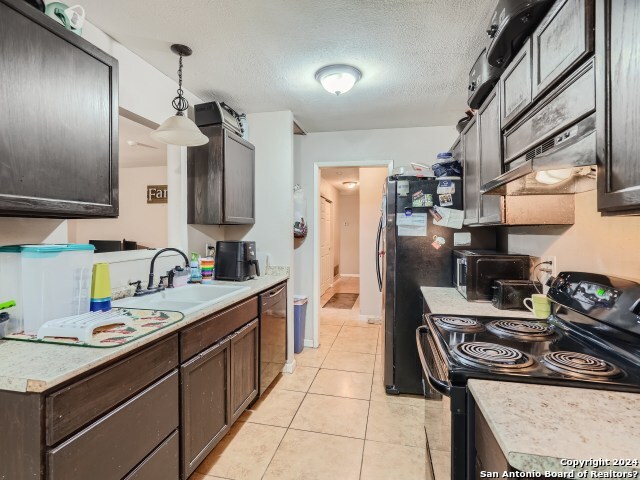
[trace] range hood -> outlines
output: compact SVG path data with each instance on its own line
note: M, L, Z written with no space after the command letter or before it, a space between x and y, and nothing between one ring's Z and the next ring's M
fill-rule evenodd
M596 154L595 114L593 113L580 121L548 138L505 165L506 172L481 186L481 195L539 195L572 194L596 189L595 172Z

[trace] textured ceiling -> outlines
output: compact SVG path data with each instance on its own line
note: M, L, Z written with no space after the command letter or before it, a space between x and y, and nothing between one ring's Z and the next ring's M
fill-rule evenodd
M171 43L186 43L194 49L194 55L185 60L184 86L205 100L224 100L239 111L252 113L290 109L307 132L455 124L465 109L467 75L485 42L485 30L496 0L135 0L82 0L90 21L170 77L176 79L177 59L168 49ZM323 90L313 77L318 68L333 63L349 63L363 70L363 79L349 92L339 97L332 96Z
M162 166L167 165L166 145L152 140L150 136L151 129L120 115L119 120L119 168L126 168ZM136 145L129 145L129 142L136 142Z
M355 195L359 193L359 187L351 188L352 189L346 187L342 182L355 181L359 181L359 167L325 167L321 169L321 177L337 189L341 195Z

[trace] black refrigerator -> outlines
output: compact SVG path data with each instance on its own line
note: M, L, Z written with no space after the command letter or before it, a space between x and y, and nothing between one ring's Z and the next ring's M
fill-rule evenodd
M384 186L381 215L378 229L376 255L379 288L382 293L382 310L384 382L388 394L411 394L437 396L423 380L415 339L416 329L422 324L423 302L421 287L453 287L453 265L452 250L457 249L496 249L496 232L494 227L470 227L455 228L434 224L434 219L442 223L437 213L459 214L463 207L462 179L453 179L392 176L387 179ZM456 221L445 214L445 222L456 227Z

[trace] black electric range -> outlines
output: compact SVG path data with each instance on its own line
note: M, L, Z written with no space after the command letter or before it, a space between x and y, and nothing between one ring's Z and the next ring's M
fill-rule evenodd
M475 404L467 389L467 381L472 378L568 386L619 391L640 392L640 285L624 279L580 272L563 272L553 282L547 295L553 301L552 314L547 320L443 315L426 315L416 335L425 378L434 390L451 399L451 479L458 480L475 479L475 448L473 439Z

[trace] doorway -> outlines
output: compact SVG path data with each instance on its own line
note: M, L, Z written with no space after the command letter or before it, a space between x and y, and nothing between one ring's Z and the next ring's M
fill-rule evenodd
M328 199L321 195L320 202L320 218L321 240L320 246L321 264L321 294L325 294L328 289L332 286L334 274L334 261L333 238L334 233L333 216L333 203Z
M364 161L362 162L316 163L314 183L314 225L313 233L314 245L314 288L312 298L318 300L310 302L313 328L313 340L305 342L307 346L318 347L327 342L329 332L337 322L341 325L365 326L381 317L381 300L375 273L375 242L376 228L379 220L383 183L392 170L392 161ZM326 332L321 332L324 324Z

